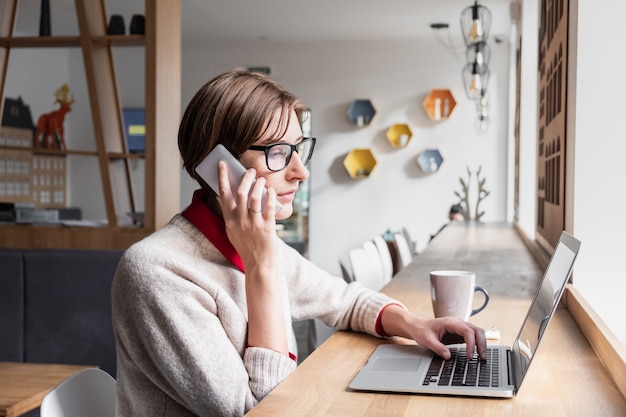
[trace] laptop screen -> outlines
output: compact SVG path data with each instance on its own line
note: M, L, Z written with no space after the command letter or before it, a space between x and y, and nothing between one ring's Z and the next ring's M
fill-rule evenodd
M519 388L546 328L557 307L572 270L573 264L580 246L580 241L563 231L556 246L542 280L517 337L512 350L515 379L514 384L517 390Z

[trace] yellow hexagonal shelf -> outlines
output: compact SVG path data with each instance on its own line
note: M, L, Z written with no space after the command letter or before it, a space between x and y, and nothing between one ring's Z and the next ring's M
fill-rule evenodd
M412 137L412 132L408 124L393 124L387 131L386 136L388 140L392 147L403 147L407 146L410 141Z
M430 119L436 121L448 119L452 113L456 105L456 102L450 90L446 89L433 89L424 100L423 106Z
M369 177L377 162L371 150L366 148L355 148L350 151L343 162L345 168L352 179L360 179Z

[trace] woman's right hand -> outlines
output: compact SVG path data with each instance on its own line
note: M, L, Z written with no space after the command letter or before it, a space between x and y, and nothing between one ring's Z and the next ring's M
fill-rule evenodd
M267 202L265 207L261 207L261 202L266 180L262 177L256 178L256 171L252 168L247 170L242 179L236 195L232 195L228 174L228 166L221 160L218 165L218 173L220 194L219 199L226 227L226 231L229 239L241 257L247 269L274 263L276 231L275 224L275 212L276 196L275 191L271 188L267 190L268 194Z
M228 167L221 160L218 165L218 171L220 195L219 199L226 227L226 232L230 241L241 257L244 265L246 294L248 310L248 345L266 348L288 355L288 348L285 319L280 286L283 281L279 279L278 239L276 234L275 217L276 193L272 188L268 189L268 196L266 206L262 208L261 204L265 181L263 177L256 178L256 170L248 169L241 182L236 195L232 195L228 177Z

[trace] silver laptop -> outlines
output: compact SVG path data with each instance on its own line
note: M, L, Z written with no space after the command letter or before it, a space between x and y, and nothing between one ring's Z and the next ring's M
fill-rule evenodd
M350 384L350 388L355 390L491 397L513 397L518 391L548 324L554 314L570 276L581 242L563 230L541 282L512 347L488 345L488 360L478 360L476 353L472 359L467 359L464 345L450 345L453 356L450 361L445 361L424 347L413 345L383 344L378 347Z

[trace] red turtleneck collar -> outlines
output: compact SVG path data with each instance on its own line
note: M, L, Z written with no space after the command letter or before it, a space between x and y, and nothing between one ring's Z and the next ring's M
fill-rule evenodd
M182 212L182 216L188 220L208 238L212 243L235 267L244 272L244 266L241 258L229 240L226 233L224 220L209 208L205 201L209 194L205 189L199 189L194 192L191 204Z

